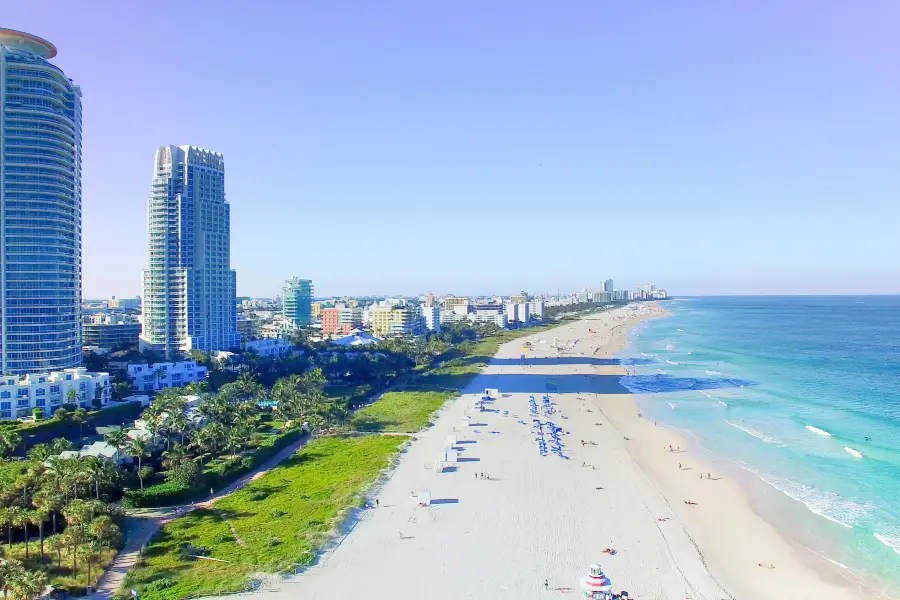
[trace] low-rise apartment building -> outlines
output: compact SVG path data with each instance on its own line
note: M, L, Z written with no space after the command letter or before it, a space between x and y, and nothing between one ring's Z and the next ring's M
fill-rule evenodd
M111 390L108 373L89 372L85 367L44 373L34 373L21 376L0 376L0 420L8 420L32 415L35 408L42 409L45 417L49 417L64 404L71 403L87 409L94 408L94 399L98 398L102 406L108 404L111 398Z
M189 383L203 381L207 375L207 368L199 365L193 361L184 361L180 362L163 362L152 364L128 364L127 369L128 376L131 381L133 390L137 392L151 392L166 388L181 387Z

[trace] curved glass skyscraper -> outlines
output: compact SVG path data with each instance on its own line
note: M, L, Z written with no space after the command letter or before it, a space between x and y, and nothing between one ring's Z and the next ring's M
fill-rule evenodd
M31 34L0 28L0 360L2 372L15 374L62 369L81 365L81 91L59 68L47 61L56 55L56 48L50 43Z

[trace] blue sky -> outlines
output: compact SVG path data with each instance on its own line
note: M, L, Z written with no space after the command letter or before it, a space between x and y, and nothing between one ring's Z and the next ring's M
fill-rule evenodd
M84 290L86 297L138 295L146 254L145 209L156 146L193 143L225 154L227 195L232 206L232 261L241 295L271 295L292 275L314 279L318 294L473 293L574 290L610 277L626 287L652 281L678 293L900 293L897 223L900 219L900 3L875 0L860 5L841 1L623 2L422 1L340 2L186 2L173 7L150 3L30 1L4 4L1 24L46 37L60 48L56 63L82 86L84 107Z

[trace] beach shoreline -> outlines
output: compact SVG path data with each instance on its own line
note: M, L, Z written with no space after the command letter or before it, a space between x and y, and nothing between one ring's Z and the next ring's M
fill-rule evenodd
M824 587L817 593L798 589L785 597L869 598L872 591L861 588L864 580L845 566L792 539L778 528L775 512L786 509L796 514L805 510L743 471L728 458L717 455L712 449L704 447L686 431L637 417L648 394L633 394L623 399L631 410L609 407L604 411L617 428L630 434L655 437L658 444L684 450L668 460L656 453L655 446L645 444L630 446L632 458L644 468L663 494L677 503L678 495L689 496L700 505L729 506L727 511L718 510L713 514L690 510L681 515L708 559L711 569L736 598L753 598L761 587L767 590L781 589L800 578L804 579L803 589L820 583ZM610 343L609 352L612 356L627 350L628 332ZM713 474L713 480L682 476L687 471ZM666 318L670 314L663 307L650 318ZM743 539L738 544L732 539L736 533L728 529L740 529ZM761 558L756 572L752 567L753 555ZM715 483L719 489L702 489L708 483ZM620 367L622 376L626 374L626 367ZM741 527L733 525L739 517ZM773 565L773 570L760 565Z
M630 597L685 599L752 599L764 594L774 599L849 599L863 596L813 568L804 556L753 510L739 482L714 470L680 433L639 416L637 399L619 383L626 369L618 358L634 325L666 315L657 303L643 303L594 314L502 345L494 359L456 399L449 400L437 414L433 424L408 445L377 493L379 508L362 512L352 531L303 574L283 580L269 581L257 592L288 598L326 599L344 597L349 580L356 581L375 600L402 598L532 598L550 591L580 595L579 581L591 563L599 562L613 582L613 591L628 590ZM532 438L527 396L540 398L547 390L554 404L554 414L536 417L562 427L565 458L540 455ZM433 468L453 435L459 460L442 473ZM485 387L500 390L487 412L474 409ZM417 505L422 490L431 496L430 506ZM700 475L709 469L712 480Z

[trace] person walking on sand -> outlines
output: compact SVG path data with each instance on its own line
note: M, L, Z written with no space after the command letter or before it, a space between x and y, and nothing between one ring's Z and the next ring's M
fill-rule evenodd
M545 578L544 584L545 588L545 590L548 590L549 588L549 583L548 579Z

